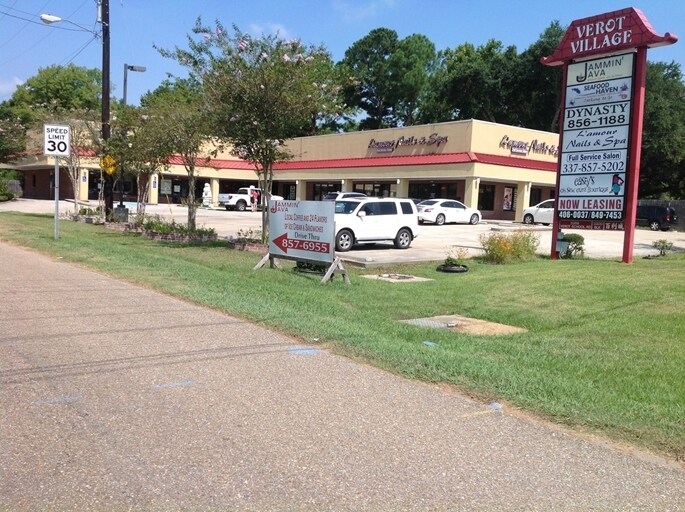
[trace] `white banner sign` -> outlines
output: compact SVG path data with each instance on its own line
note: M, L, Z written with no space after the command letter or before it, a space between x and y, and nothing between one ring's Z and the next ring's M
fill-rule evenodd
M563 152L582 152L611 150L618 149L626 149L628 145L629 125L594 129L585 129L569 131L564 131Z
M310 201L270 200L269 205L269 254L276 257L280 255L294 259L312 260L326 262L333 262L335 255L334 239L335 233L335 225L334 221L335 207L335 201Z
M567 86L593 82L599 82L623 78L632 77L633 71L633 54L618 55L580 62L579 63L569 64L567 71Z
M566 108L577 107L629 100L632 96L631 85L630 79L626 78L611 80L595 83L567 87L565 100L566 104Z

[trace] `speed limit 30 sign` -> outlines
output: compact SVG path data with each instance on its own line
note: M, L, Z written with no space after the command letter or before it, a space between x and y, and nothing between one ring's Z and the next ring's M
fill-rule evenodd
M62 125L46 125L44 127L44 155L61 156L70 156L70 127Z

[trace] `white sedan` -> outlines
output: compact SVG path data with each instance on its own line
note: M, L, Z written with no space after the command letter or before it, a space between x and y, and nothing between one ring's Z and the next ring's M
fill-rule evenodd
M417 207L419 223L430 222L438 225L442 225L446 223L466 223L474 225L479 223L482 217L480 211L476 209L468 207L459 201L446 199L431 199L420 202Z
M553 224L555 200L553 199L549 199L538 204L527 208L523 210L523 222L526 224L532 224L539 223L547 225Z

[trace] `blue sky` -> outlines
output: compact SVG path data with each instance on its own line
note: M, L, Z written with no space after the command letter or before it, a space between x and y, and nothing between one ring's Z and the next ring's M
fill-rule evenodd
M439 49L452 48L466 42L481 46L490 39L502 41L505 46L515 45L520 53L536 40L554 19L567 27L573 20L632 6L624 0L583 0L551 2L547 0L320 0L316 1L304 0L110 0L111 54L111 79L114 97L121 98L123 94L123 64L146 66L145 73L128 72L128 103L137 104L141 95L156 88L170 73L183 76L183 70L172 61L161 57L152 44L169 49L186 46L186 37L198 16L210 24L217 19L227 26L235 24L243 31L257 35L277 32L284 38L296 37L308 44L323 44L337 61L343 58L346 49L375 28L384 27L394 29L401 39L414 33L426 35ZM56 64L65 65L71 62L84 67L101 68L102 44L89 33L67 23L45 25L39 19L40 13L50 13L97 32L95 0L0 0L0 101L8 100L16 86L37 73L40 68ZM652 0L631 5L642 10L658 34L671 33L685 38L685 3L681 0ZM652 61L678 62L685 73L685 42L681 40L674 45L649 50L648 59Z

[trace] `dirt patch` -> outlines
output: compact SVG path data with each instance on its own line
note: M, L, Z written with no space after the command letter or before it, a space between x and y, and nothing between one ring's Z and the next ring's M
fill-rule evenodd
M433 328L445 328L453 331L481 335L504 335L528 332L523 328L466 317L458 315L447 315L427 318L404 320L402 322L424 327Z

